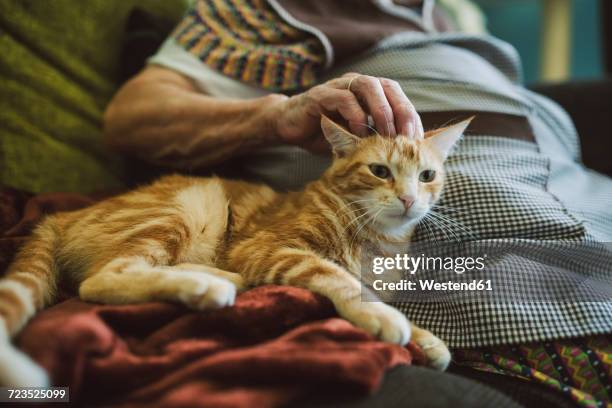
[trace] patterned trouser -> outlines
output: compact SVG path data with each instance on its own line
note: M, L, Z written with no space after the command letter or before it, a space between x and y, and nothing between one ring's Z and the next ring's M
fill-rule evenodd
M457 364L489 372L520 377L546 385L564 393L579 405L585 407L612 407L612 386L610 382L612 378L612 335L602 335L584 338L560 340L542 343L534 343L523 345L486 347L475 349L462 349L454 351L454 359Z

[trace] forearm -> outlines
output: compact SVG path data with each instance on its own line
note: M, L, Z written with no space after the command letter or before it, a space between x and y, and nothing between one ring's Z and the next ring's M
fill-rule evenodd
M149 162L185 169L210 166L248 152L255 148L280 144L296 145L315 153L329 153L329 143L322 136L320 124L322 113L341 118L356 135L367 136L367 115L373 116L377 132L391 136L401 135L419 139L423 137L421 121L414 107L395 81L352 73L320 84L289 98L285 95L273 94L252 100L232 100L209 97L199 92L189 80L173 71L158 67L148 67L124 86L110 103L104 117L104 131L106 140L111 147L120 152L135 155Z
M190 82L178 75L159 68L150 68L126 84L111 102L105 114L104 123L105 138L112 148L123 153L134 155L149 162L184 169L210 166L249 151L254 148L279 144L274 123L273 105L284 97L275 95L249 100L218 99L198 93Z

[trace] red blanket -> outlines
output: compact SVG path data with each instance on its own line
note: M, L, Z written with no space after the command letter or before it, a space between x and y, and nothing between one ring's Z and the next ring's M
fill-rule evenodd
M156 303L126 306L94 305L71 298L42 312L26 327L16 342L49 371L55 384L70 387L71 400L83 404L117 405L126 407L279 406L311 392L334 394L349 392L363 395L376 389L387 369L399 364L409 364L415 359L422 363L424 357L414 345L405 348L376 341L363 331L336 316L330 301L305 290L291 287L265 286L248 291L239 296L234 307L208 312L192 312L179 305ZM23 240L22 234L45 212L79 207L93 202L85 197L57 195L32 198L5 190L0 196L0 222L10 226L0 240L0 262L7 263L15 249ZM29 208L24 214L20 205Z

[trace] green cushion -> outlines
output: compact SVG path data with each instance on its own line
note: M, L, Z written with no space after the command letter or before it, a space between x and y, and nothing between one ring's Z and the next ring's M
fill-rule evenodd
M185 0L91 0L85 1L63 0L2 0L0 7L0 184L33 192L60 191L88 192L122 186L124 164L122 159L108 151L103 145L101 123L104 108L117 89L119 73L119 57L125 33L125 24L131 10L137 6L156 16L179 20L185 8Z

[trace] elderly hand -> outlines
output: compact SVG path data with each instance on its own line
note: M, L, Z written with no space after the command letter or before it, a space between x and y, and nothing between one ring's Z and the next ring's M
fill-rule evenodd
M314 87L303 93L290 97L285 97L278 103L274 105L274 121L277 134L284 143L298 145L314 152L329 151L328 143L321 137L320 126L321 113L344 118L350 131L357 135L364 136L371 133L368 127L368 114L372 117L376 131L383 135L394 136L401 135L416 139L423 138L423 129L419 115L396 81L353 73L349 73Z

